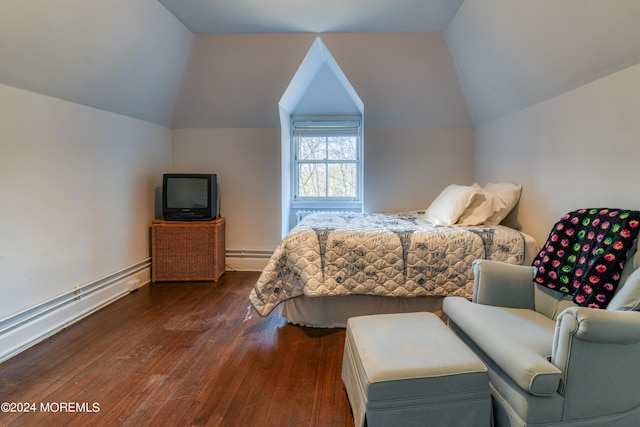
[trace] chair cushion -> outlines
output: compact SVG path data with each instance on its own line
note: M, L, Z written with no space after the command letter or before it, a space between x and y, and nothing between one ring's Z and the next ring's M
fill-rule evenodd
M485 353L515 382L524 390L531 394L541 396L550 396L556 394L561 374L560 370L546 359L551 355L555 325L555 321L530 309L514 309L476 304L460 297L447 297L444 301L443 309L449 320Z
M553 320L555 320L562 311L568 307L577 306L573 301L573 296L565 294L550 289L538 284L533 284L534 288L534 295L535 303L533 309L537 312L543 314Z
M620 310L625 311L632 310L636 311L640 310L640 273L637 272L640 270L640 251L637 250L638 238L630 250L624 267L621 274L620 284L617 289L611 301L607 307L608 310Z
M607 310L622 310L626 311L631 310L640 310L640 269L637 269L628 277L620 290L616 293L607 307Z

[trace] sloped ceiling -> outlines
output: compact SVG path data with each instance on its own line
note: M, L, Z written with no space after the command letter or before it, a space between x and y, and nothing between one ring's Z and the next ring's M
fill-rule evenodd
M2 0L0 6L0 83L170 127L192 35L177 19L155 0L99 0L93 1L77 0L44 1L38 0Z
M199 62L188 58L196 43L194 32L232 33L306 33L307 37L297 37L289 44L299 44L297 51L306 51L315 32L327 37L337 32L403 32L436 33L444 35L468 111L476 127L640 62L640 0L327 0L322 2L279 0L66 0L51 2L39 0L3 0L0 5L0 83L33 91L171 127L175 123L187 123L189 111L180 111L184 104L212 107L222 118L234 112L221 97L220 105L198 99L198 92L233 94L234 88L191 87L185 76L185 68ZM276 50L283 57L263 58L266 72L274 60L298 64L301 57L287 58L287 50ZM406 108L434 108L431 100L409 100ZM420 58L433 51L419 49L414 52L418 61L448 60L444 56ZM341 39L334 38L338 44L329 47L339 55L349 55ZM406 97L406 83L396 82L390 86ZM280 94L292 76L286 75L278 82ZM365 43L354 35L360 46L379 42L379 37ZM213 75L207 85L225 85ZM260 70L241 70L237 72L260 76ZM412 72L431 72L423 64ZM375 119L381 123L388 119L384 114ZM185 86L192 99L183 98ZM271 125L266 120L250 126ZM367 104L367 93L358 89ZM403 125L394 118L393 126ZM351 52L352 57L363 53Z
M377 32L402 31L444 31L474 126L479 126L640 62L640 0L469 0L463 1L433 0L330 0L323 2L294 2L283 0L159 0L192 31L209 33L273 31L280 32L364 31Z
M466 0L445 32L449 48L455 63L463 92L475 126L481 125L640 62L640 1L636 0Z
M430 32L410 33L330 33L319 35L365 105L366 117L365 126L369 128L471 128L472 124L443 33ZM315 39L315 35L307 33L294 33L244 34L198 34L194 36L180 94L175 110L172 128L278 128L280 123L277 105Z

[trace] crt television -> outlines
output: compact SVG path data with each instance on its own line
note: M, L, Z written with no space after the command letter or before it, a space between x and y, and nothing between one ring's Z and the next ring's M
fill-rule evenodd
M216 174L196 174L171 173L163 175L162 205L163 213L163 218L168 221L211 220L216 218L218 214L218 197L217 178Z

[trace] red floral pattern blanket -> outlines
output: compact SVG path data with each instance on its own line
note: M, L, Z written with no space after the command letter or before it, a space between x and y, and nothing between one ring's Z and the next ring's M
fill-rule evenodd
M557 291L573 295L573 300L577 305L595 308L605 308L614 294L629 251L638 235L640 228L640 211L598 208L572 211L564 216L555 225L542 249L533 262L533 266L537 268L535 282Z

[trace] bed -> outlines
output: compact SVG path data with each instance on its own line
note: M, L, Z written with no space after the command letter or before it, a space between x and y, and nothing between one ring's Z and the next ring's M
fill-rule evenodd
M420 311L431 311L443 317L441 300L450 295L471 298L473 293L473 274L471 266L474 260L481 258L516 264L529 264L538 251L534 239L515 229L488 220L496 210L496 201L492 199L491 208L475 218L469 219L477 194L484 194L476 187L456 186L472 190L472 197L465 193L465 202L458 206L449 199L443 201L447 208L437 213L437 198L428 210L388 214L377 213L319 212L307 216L288 233L276 249L250 294L251 305L259 315L266 316L276 309L291 323L314 327L345 327L347 319L352 316L380 313ZM475 202L479 207L489 202L486 193L481 203Z

